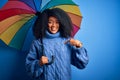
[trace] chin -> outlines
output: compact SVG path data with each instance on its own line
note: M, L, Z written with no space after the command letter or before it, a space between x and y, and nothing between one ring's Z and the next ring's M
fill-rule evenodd
M56 31L49 30L50 33L53 34L57 33L59 31L55 30Z
M57 31L51 31L52 35L53 34L57 33Z

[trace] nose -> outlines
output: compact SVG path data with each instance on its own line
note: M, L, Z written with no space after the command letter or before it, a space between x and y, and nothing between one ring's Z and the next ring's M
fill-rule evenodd
M53 21L52 26L55 26L57 24L54 22Z

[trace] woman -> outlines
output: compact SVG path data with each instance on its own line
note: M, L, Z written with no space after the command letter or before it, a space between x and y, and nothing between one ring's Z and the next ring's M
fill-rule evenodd
M72 25L71 21L68 15L62 10L58 8L54 8L52 9L48 9L44 11L40 14L41 13L37 14L38 16L38 17L33 28L33 32L36 38L33 42L29 52L26 58L26 68L29 73L35 78L33 79L42 80L71 80L71 64L75 66L80 69L81 69L85 68L88 63L88 57L86 49L82 46L82 43L78 40L71 38L71 33L73 28Z

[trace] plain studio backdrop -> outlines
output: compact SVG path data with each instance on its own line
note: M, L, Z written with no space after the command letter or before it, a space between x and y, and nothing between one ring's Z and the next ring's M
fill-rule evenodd
M72 67L72 80L120 80L120 37L120 0L72 0L79 5L81 12L83 17L81 25L81 29L79 30L75 36L75 38L80 40L83 42L84 46L88 51L89 59L90 59L89 63L85 69L81 70L79 70L73 66ZM0 80L14 80L12 79L21 80L25 80L29 79L25 72L24 65L25 57L24 53L17 51L8 47L1 47L0 45ZM0 8L4 5L7 0L0 0ZM10 76L13 75L15 76Z

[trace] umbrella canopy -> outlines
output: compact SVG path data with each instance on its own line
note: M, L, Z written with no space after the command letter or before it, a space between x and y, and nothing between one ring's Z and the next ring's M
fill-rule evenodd
M37 13L35 12L41 12L45 10L45 9L52 8L56 8L54 7L60 8L67 12L67 13L70 17L72 21L74 27L73 36L74 36L76 32L80 29L81 19L82 21L82 16L80 12L79 6L75 4L72 0L9 0L0 10L0 37L1 41L2 41L6 44L11 47L13 47L20 50L28 50L31 42L34 38L32 31L32 28L37 17L35 14Z

